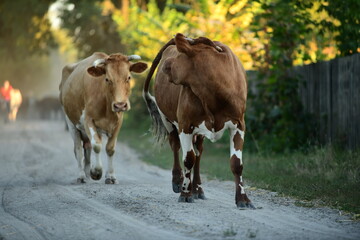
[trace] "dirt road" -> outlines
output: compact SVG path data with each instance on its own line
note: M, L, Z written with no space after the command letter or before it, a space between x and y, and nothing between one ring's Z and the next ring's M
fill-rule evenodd
M104 185L104 178L98 182L89 180L86 184L76 184L77 166L73 153L70 135L64 131L63 122L18 122L10 125L0 124L0 240L23 239L41 240L46 239L124 239L128 240L147 239L165 240L174 239L245 239L251 238L260 239L360 239L360 223L350 221L344 216L340 216L338 211L325 208L307 208L295 206L292 199L279 197L276 193L272 193L262 190L248 190L251 200L262 209L240 211L235 207L233 182L204 181L204 189L208 200L198 200L193 204L177 202L178 194L172 193L170 171L147 165L140 161L142 156L123 144L118 144L115 164L119 185ZM102 157L105 168L106 158Z

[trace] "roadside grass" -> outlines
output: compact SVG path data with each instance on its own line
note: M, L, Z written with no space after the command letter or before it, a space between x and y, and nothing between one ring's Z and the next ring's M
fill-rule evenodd
M304 201L298 201L298 206L309 207L313 207L312 203L306 201L317 200L317 205L320 201L324 205L330 206L345 211L354 213L355 219L359 219L360 207L360 151L350 152L352 151L337 150L329 146L320 148L314 148L305 153L300 151L281 154L263 153L250 153L246 151L246 139L245 137L244 158L244 171L243 173L244 181L249 181L252 187L261 188L277 192L283 195L292 196ZM137 124L129 119L125 121L120 133L119 140L126 143L131 147L140 152L144 161L158 166L165 169L171 169L173 161L172 158L172 152L167 142L162 146L156 143L150 132L148 131L150 124L148 120L140 121L136 121ZM215 178L221 180L233 180L233 176L230 169L229 160L229 138L228 134L224 134L222 140L214 144L205 139L204 146L204 150L201 165L201 173L206 174L209 179Z
M338 209L359 214L360 212L360 190L359 186L360 180L360 152L340 151L329 146L321 148L316 148L305 154L301 152L289 153L281 155L277 154L271 154L263 156L249 154L247 170L244 173L257 187L296 197L302 200L321 200L326 205L334 207ZM300 202L299 200L298 205L305 207L313 207L312 203Z

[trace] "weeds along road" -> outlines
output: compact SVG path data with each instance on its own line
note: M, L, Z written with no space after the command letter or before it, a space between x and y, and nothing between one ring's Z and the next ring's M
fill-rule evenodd
M292 199L280 197L275 193L259 190L248 189L249 195L256 206L262 209L240 211L235 207L233 182L204 181L204 188L207 200L198 200L194 203L177 203L178 194L173 194L171 186L171 171L144 164L140 160L142 156L122 144L118 144L115 164L119 185L104 185L104 178L97 182L89 180L86 184L76 184L77 172L77 164L73 155L72 141L69 133L64 131L64 124L60 122L20 122L12 124L0 124L0 239L40 239L124 239L128 240L143 239L167 240L172 239L245 239L251 238L260 239L360 239L360 223L350 221L344 216L340 216L337 211L326 208L307 208L295 206ZM103 156L104 168L107 160Z

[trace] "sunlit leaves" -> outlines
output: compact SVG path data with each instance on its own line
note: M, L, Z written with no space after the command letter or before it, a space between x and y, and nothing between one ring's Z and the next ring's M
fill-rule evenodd
M167 5L161 14L155 0L151 0L147 5L147 11L145 11L138 6L135 1L132 1L129 10L130 14L129 15L130 18L128 24L126 22L120 10L114 12L113 17L118 26L118 31L123 41L134 53L139 55L148 60L152 60L160 48L178 32L185 32L186 28L187 22L183 14L168 6Z
M113 8L111 4L103 6L102 1L92 0L67 0L62 6L60 10L60 16L62 20L61 28L66 29L69 36L73 39L74 45L77 49L79 58L83 58L88 56L97 51L102 51L108 53L119 52L123 52L125 47L121 43L120 37L117 31L117 27L111 16L111 12ZM105 3L109 3L106 0Z
M360 14L359 10L360 6L360 1L356 0L339 1L335 0L322 0L323 4L319 10L320 11L326 10L327 14L338 21L328 21L327 19L323 19L321 22L324 27L332 32L339 32L335 37L339 51L339 55L345 56L360 52Z

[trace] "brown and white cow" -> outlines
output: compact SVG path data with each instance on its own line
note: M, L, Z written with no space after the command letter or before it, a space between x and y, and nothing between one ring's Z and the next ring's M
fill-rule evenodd
M230 129L230 166L235 178L236 192L235 199L236 205L240 208L254 208L244 190L242 175L243 167L242 153L243 149L245 126L244 116L246 107L247 91L247 83L245 70L239 60L234 54L229 47L219 42L215 42L203 37L195 39L187 38L179 33L160 50L151 67L144 86L143 95L148 107L158 137L163 134L168 135L170 145L174 154L173 177L173 189L176 193L181 192L178 202L193 202L194 198L205 199L199 172L204 136L213 142L221 138L226 129ZM158 63L159 67L155 80L155 98L149 94L149 83ZM183 175L179 160L179 151L181 145L182 151L182 156L185 170ZM194 167L193 179L191 181L191 171Z
M64 109L68 126L74 141L74 152L78 163L79 175L78 182L85 183L85 178L91 176L92 179L99 180L102 176L102 162L100 159L100 153L102 145L102 133L109 137L106 146L106 151L108 159L108 169L105 176L106 178L105 183L112 184L116 183L116 179L113 166L113 158L117 137L123 121L123 112L130 109L129 97L130 93L130 72L141 73L147 68L147 64L141 62L135 63L129 61L141 58L137 55L125 56L121 54L114 54L108 55L104 53L94 53L94 54L78 63L66 65L63 69L62 74L62 80L59 87L60 91L60 101ZM95 166L91 169L90 162L91 148L94 151L96 160ZM84 158L82 149L84 150L85 160Z

